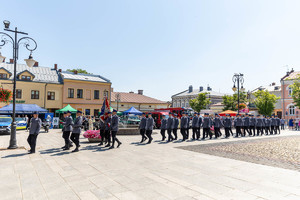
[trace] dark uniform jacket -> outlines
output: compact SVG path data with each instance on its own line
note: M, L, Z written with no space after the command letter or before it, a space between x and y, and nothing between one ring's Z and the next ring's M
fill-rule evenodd
M192 119L192 128L196 128L199 127L198 121L198 117L196 116L195 115Z
M220 118L215 118L213 121L213 123L214 127L218 128L222 128L220 127L224 126L223 123Z
M181 118L181 128L188 128L188 118L184 116L184 117Z
M166 130L167 128L167 118L166 120L165 118L161 120L161 129Z
M174 120L174 129L178 129L179 124L179 120L180 119L176 118Z
M256 119L254 118L250 118L249 121L250 121L249 124L251 126L256 126Z
M150 118L151 117L147 118L146 123L146 128L145 126L146 130L153 130L154 124L154 119L152 117Z
M169 117L167 121L167 129L170 129L168 130L173 129L174 125L174 118L173 117Z
M265 119L265 125L266 127L270 127L271 125L271 119Z
M210 128L212 126L212 122L211 118L207 117L204 117L202 126L204 127L202 128Z
M282 121L278 118L274 118L276 119L276 126L280 126L280 121Z
M224 127L227 128L231 128L232 126L232 119L228 117L227 116L224 120Z
M105 120L105 130L110 130L111 122L112 118L111 117L107 117Z
M245 127L249 127L250 125L250 118L248 117L244 117L243 121L244 119L244 125Z
M73 123L74 125L73 121L72 116L67 116L69 117L66 117L64 122L63 123L64 127L64 131L68 131L72 132L73 128Z
M42 123L40 118L33 118L35 117L31 118L30 123L30 127L29 134L35 134L35 135L39 134L41 126Z
M146 117L142 117L142 118L139 125L139 129L145 129L146 125L146 122L147 118Z
M200 115L198 118L198 127L201 127L202 125L203 119Z
M276 124L276 119L275 118L271 118L271 126L276 126L277 122Z
M81 133L81 129L83 120L82 116L78 116L75 120L73 127L73 129L72 133L80 134Z
M264 126L264 122L262 118L257 118L256 121L256 127L263 127Z
M112 117L111 126L111 130L114 131L118 131L119 129L119 117L117 115L113 115Z
M234 122L235 127L242 127L243 125L243 119L239 117L235 119Z

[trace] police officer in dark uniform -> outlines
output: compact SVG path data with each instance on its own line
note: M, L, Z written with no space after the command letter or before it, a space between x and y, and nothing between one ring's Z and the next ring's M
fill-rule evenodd
M79 139L81 132L82 124L83 122L82 113L81 111L77 111L77 117L74 122L73 126L73 130L71 135L71 139L74 143L76 146L76 148L71 152L78 152L79 150Z
M252 134L252 130L253 132L253 136L255 136L255 132L256 118L255 120L254 115L251 114L250 118L251 117L249 120L250 134L251 136Z
M174 124L174 119L172 115L172 112L169 112L169 118L167 120L167 126L168 138L168 142L172 141L173 140L172 133L174 126L175 122Z
M266 117L264 114L262 118L263 123L262 130L261 128L261 132L263 135L266 128Z
M197 140L201 139L200 138L200 132L202 124L203 119L202 118L200 115L200 113L197 114L198 118L197 133Z
M198 128L198 124L199 126L198 121L198 117L196 112L195 111L194 116L192 119L192 133L193 131L192 139L195 140L198 134L197 135Z
M188 114L189 113L186 113L187 123L186 134L187 138L186 138L188 141L189 137L190 123L191 118L190 117Z
M35 153L36 143L37 137L40 131L40 130L42 123L41 119L39 118L38 117L38 112L34 112L33 115L33 116L30 120L30 126L29 135L27 139L29 146L30 144L30 149L28 153L31 154Z
M279 119L277 115L275 116L276 124L276 129L278 132L279 135L280 133L280 126L281 120Z
M261 115L257 115L256 122L257 135L258 137L261 132L261 136L263 134L262 131L263 125L264 127L263 120L260 116Z
M173 130L174 140L177 140L177 132L179 124L179 118L177 114L175 112L174 114L174 126Z
M146 130L146 134L148 138L149 139L147 144L150 144L151 143L153 139L151 135L152 135L152 133L154 125L154 119L152 117L152 113L148 113L148 117L146 121L146 128L145 126Z
M70 136L72 131L73 131L73 123L74 125L73 120L71 114L71 112L69 111L67 111L65 119L63 123L63 132L64 130L63 135L65 141L65 145L63 149L64 150L69 150L69 149L71 146Z
M250 129L249 131L250 125L250 119L248 113L246 113L244 118L242 119L244 120L243 122L244 134L245 137L246 133L247 131L250 137Z
M118 144L117 147L118 149L122 143L120 142L116 136L119 129L119 117L117 115L117 110L113 110L111 122L111 132L112 140L112 144L109 149L113 149L114 147L115 142L116 140Z
M272 115L271 118L271 133L269 134L273 135L273 132L275 135L277 131L276 130L276 123L277 125L276 120L274 117L274 115Z
M99 122L99 126L100 130L101 142L97 145L99 146L103 145L103 144L105 137L105 122L100 119Z
M110 130L111 122L111 117L112 119L111 114L113 113L109 112L108 111L108 115L106 119L105 120L105 138L107 142L107 145L104 147L110 147L111 139L110 133L111 129Z
M139 126L141 137L142 135L142 139L140 143L142 143L148 138L145 136L146 128L146 121L147 119L144 112L142 115L142 116Z
M270 132L271 135L271 129L270 131L271 124L271 120L269 116L267 116L267 118L265 120L265 132L267 136Z
M240 136L239 135L243 136L241 129L243 126L243 121L239 113L238 115L237 113L236 118L234 121L234 125L236 129L236 136L235 136L236 138Z
M215 138L217 138L221 136L222 134L220 130L220 128L224 126L223 123L220 118L218 114L216 113L215 112L215 117L213 121L215 136Z
M167 131L167 120L165 115L162 116L161 125L161 129L162 141L164 141L166 137L165 134L166 129Z
M204 115L203 124L202 122L203 131L203 135L202 140L205 140L205 136L208 135L210 136L210 139L212 139L212 134L210 130L211 126L212 126L212 122L211 118L210 118L208 113L205 113Z
M187 139L187 135L186 131L188 126L188 121L187 117L186 117L184 112L183 111L180 123L181 133L183 138L182 141L185 141Z
M232 120L230 116L230 114L226 114L226 118L224 120L225 136L225 138L229 138L230 136L230 130L232 126Z

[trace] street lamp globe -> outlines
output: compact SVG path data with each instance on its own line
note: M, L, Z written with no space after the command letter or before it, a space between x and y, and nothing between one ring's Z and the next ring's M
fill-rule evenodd
M0 63L4 62L4 61L6 57L2 56L1 51L0 54Z
M232 89L234 92L237 90L236 86L234 85Z
M11 23L7 20L4 20L3 22L4 24L4 26L7 30L9 28L10 24Z
M245 89L242 85L241 90L243 93L245 90Z
M33 67L36 62L33 58L31 54L30 55L28 59L24 59L25 63L26 61L27 66L31 68L32 67Z

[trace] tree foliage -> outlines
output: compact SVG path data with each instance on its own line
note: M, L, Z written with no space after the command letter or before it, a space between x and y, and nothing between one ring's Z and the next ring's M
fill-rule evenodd
M292 88L292 95L291 95L294 101L295 104L299 109L300 105L300 83L297 79L290 87Z
M222 97L223 99L223 103L224 107L223 110L226 111L224 110L229 110L236 111L238 106L237 107L238 103L238 93L236 92L235 94L231 95L226 95ZM245 104L247 101L247 96L246 92L240 92L239 94L240 100L240 104Z
M207 93L200 93L197 98L193 99L190 100L189 103L191 107L194 111L199 112L204 109L211 103L210 98L207 98L207 94L210 94L206 92Z
M270 116L273 112L275 107L275 103L281 98L278 97L274 94L269 93L269 91L265 90L259 90L253 94L256 98L254 101L254 103L257 108L259 113L263 115L267 115Z
M91 73L90 73L83 69L79 68L75 69L67 69L68 72L72 72L77 71L78 73L87 74L93 74Z

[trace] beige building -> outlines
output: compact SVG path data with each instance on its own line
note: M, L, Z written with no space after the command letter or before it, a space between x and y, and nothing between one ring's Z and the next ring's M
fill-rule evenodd
M74 108L81 111L86 115L98 116L98 113L101 109L103 102L104 97L107 96L110 101L111 82L107 79L99 75L85 74L80 74L76 72L71 72L64 71L59 73L64 81L63 87L62 102L62 106L64 107L69 104Z
M125 111L132 107L134 107L139 110L143 112L147 112L152 111L155 109L164 108L168 108L169 105L168 102L162 101L143 95L143 90L138 90L138 93L130 92L129 93L123 92L111 92L111 106L119 111Z
M17 64L17 71L16 94L16 103L31 104L36 104L41 107L49 110L49 112L54 112L62 107L62 96L63 82L55 68L43 67L38 66L37 62L34 67L30 68L26 65L22 64ZM4 89L8 89L13 90L13 72L14 66L12 59L10 63L0 63L0 75L1 85ZM0 108L6 105L5 103L0 103Z

